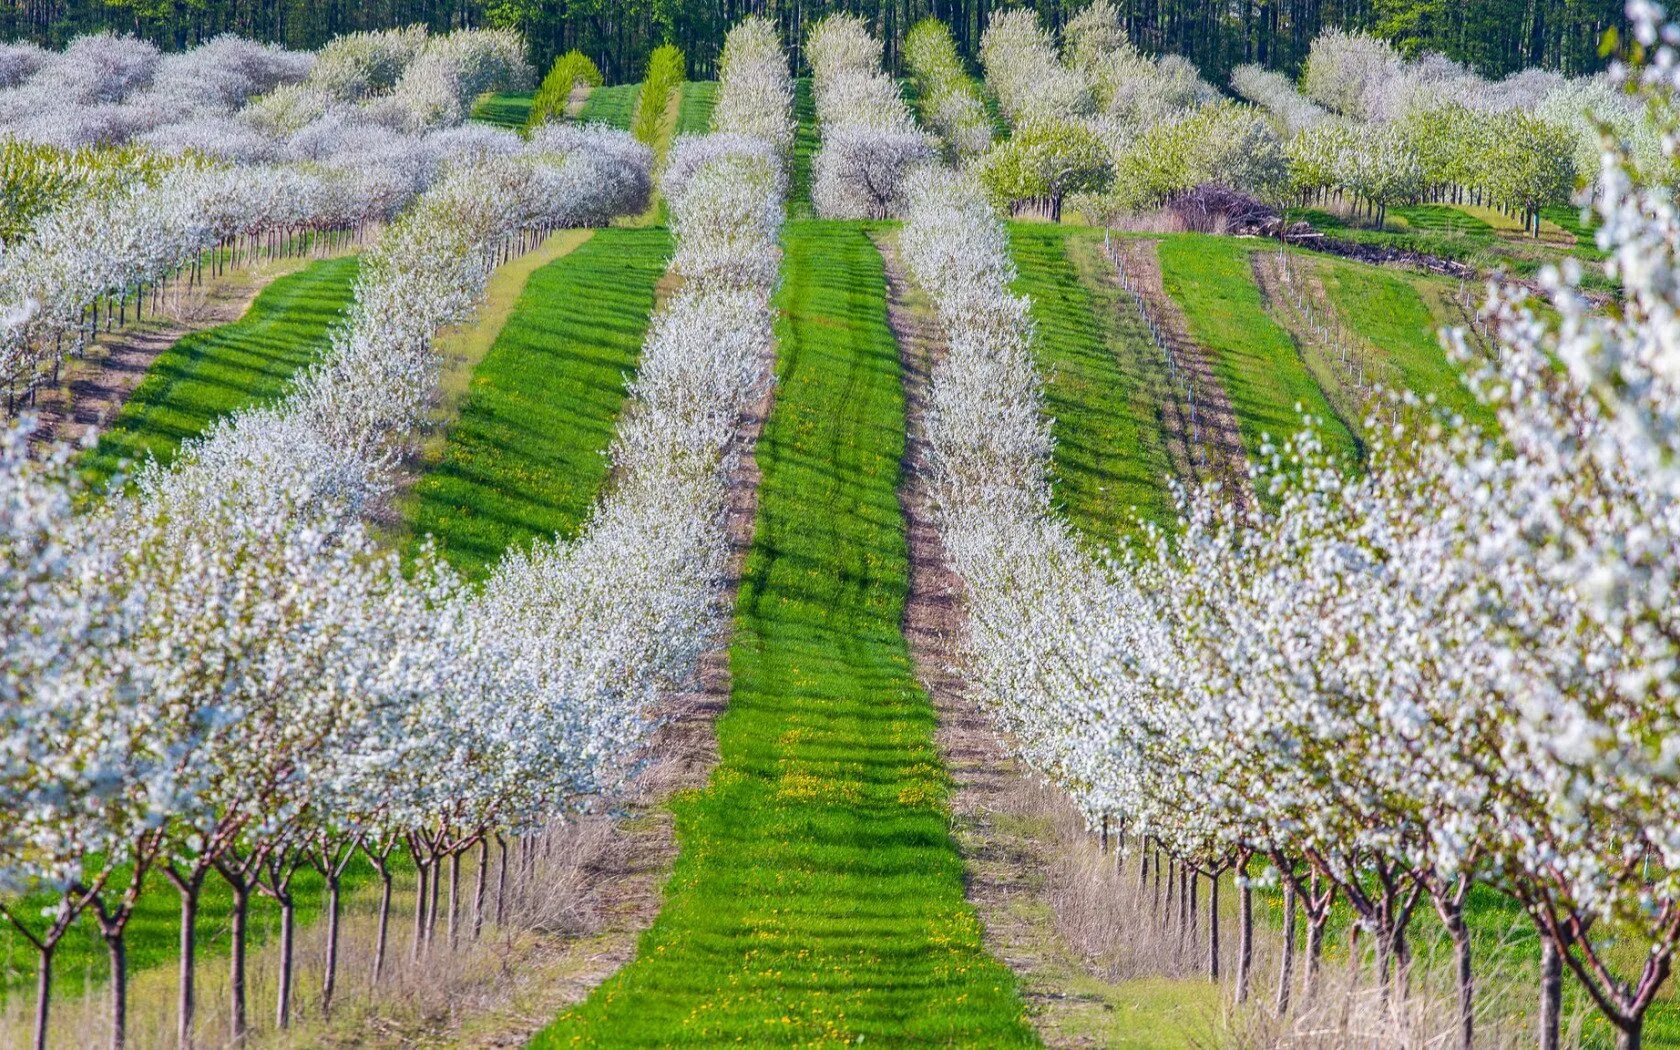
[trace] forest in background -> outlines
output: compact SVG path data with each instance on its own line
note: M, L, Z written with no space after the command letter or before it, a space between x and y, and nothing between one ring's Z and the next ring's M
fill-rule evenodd
M983 0L0 0L0 37L60 46L77 34L105 30L135 34L167 48L183 48L225 31L312 50L339 33L420 23L434 30L469 27L507 27L524 33L539 67L566 50L578 48L595 59L610 83L637 80L652 48L671 41L686 50L694 76L710 78L726 28L747 14L758 13L777 21L795 52L808 23L830 12L846 11L868 17L885 44L887 63L897 72L903 34L929 14L950 24L960 50L971 60L992 13L1012 7L1032 7L1051 26L1059 26L1089 0L1040 0L1024 5ZM1324 28L1368 30L1394 42L1404 53L1437 50L1493 78L1533 65L1577 75L1600 68L1603 33L1624 23L1622 0L1117 0L1130 36L1144 50L1185 54L1215 83L1225 83L1233 66L1249 62L1297 73L1313 38Z

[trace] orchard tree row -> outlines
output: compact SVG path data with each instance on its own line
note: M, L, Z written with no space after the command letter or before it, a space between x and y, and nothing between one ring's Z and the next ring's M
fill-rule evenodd
M475 934L526 870L531 837L612 795L634 765L671 689L687 681L725 615L717 588L727 554L725 485L734 461L737 421L765 384L793 95L785 54L769 24L750 20L730 36L714 136L678 141L662 181L677 245L670 269L681 287L654 318L610 455L615 479L577 538L510 552L481 586L468 584L428 550L407 564L375 539L365 517L390 490L437 393L436 333L471 316L509 243L647 208L652 152L623 132L550 123L529 138L487 132L493 147L457 154L387 225L363 260L352 306L325 354L279 403L234 414L185 448L171 467L147 464L105 498L83 498L69 448L31 455L28 418L8 430L0 450L0 660L9 689L0 712L0 820L0 912L39 952L37 1046L46 1039L54 950L74 922L93 921L110 950L111 1045L122 1046L126 1014L126 935L141 893L167 883L181 895L180 1042L192 1042L198 906L207 879L223 879L233 891L233 1031L245 1032L244 945L253 893L281 904L279 1024L291 1018L292 878L310 864L333 885L353 856L365 856L385 879L377 954L385 955L392 853L405 852L419 874L413 951L432 951L444 867L448 865L448 942L457 940L457 871L476 853ZM165 177L133 183L117 263L133 267L151 251L147 230L193 202ZM494 906L486 884L492 850L499 855Z
M1672 221L1671 186L1607 124L1591 197L1621 302L1605 312L1581 294L1578 264L1546 272L1543 311L1518 287L1491 292L1491 357L1448 333L1476 396L1498 416L1497 436L1409 398L1366 428L1372 463L1362 473L1326 454L1311 431L1270 444L1240 493L1218 485L1185 488L1175 530L1106 560L1084 551L1050 497L1051 440L1028 310L1013 294L1005 231L973 176L925 168L905 181L904 257L932 301L948 348L929 393L930 478L945 550L967 589L966 667L1024 760L1076 799L1095 830L1118 835L1142 878L1159 857L1198 879L1236 870L1242 895L1238 995L1250 994L1254 883L1278 884L1307 924L1307 995L1314 995L1326 923L1340 909L1365 933L1390 996L1408 996L1417 912L1436 911L1453 944L1459 1004L1456 1045L1472 1047L1477 1015L1467 902L1476 885L1504 894L1527 914L1543 947L1539 1045L1557 1048L1563 970L1630 1050L1641 1045L1647 1011L1668 984L1680 938L1680 647L1680 402L1674 345L1680 238ZM1661 161L1673 160L1679 28L1634 5L1649 64L1614 70L1609 86L1648 110Z
M1235 69L1228 94L1207 81L1180 55L1153 57L1134 45L1114 4L1095 0L1056 35L1025 9L994 17L980 47L987 82L1014 134L978 160L979 174L998 202L1015 206L1047 200L1054 216L1069 199L1091 220L1160 206L1201 185L1217 185L1275 203L1316 203L1331 197L1363 211L1380 227L1392 205L1444 200L1503 208L1538 235L1542 208L1572 203L1577 186L1595 174L1603 134L1612 134L1653 179L1671 170L1636 100L1603 75L1573 78L1533 68L1492 81L1436 52L1408 59L1377 37L1331 30L1314 40L1299 81L1251 64Z

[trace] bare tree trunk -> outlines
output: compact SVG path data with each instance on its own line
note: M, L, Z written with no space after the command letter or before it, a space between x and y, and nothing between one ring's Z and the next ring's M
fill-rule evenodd
M55 944L39 949L38 957L36 1002L35 1009L33 1050L46 1050L51 995L52 967Z
M279 891L274 895L279 904L281 916L279 950L280 962L276 1006L276 1026L283 1030L289 1027L293 977L295 926L295 903L290 891Z
M330 1014L335 990L339 942L340 900L340 876L336 871L326 877L327 886L326 919L326 939L322 994L322 1011L324 1015Z
M1308 998L1315 994L1322 956L1323 940L1329 910L1327 907L1322 913L1308 916L1307 952L1304 991Z
M387 948L390 910L392 895L392 878L388 870L381 869L380 873L381 879L381 895L377 927L375 951L373 963L373 980L376 984L381 978Z
M1245 853L1240 859L1236 872L1239 886L1239 938L1237 984L1237 996L1240 1003L1248 1000L1252 975L1253 926L1253 910L1252 889L1248 881L1248 865L1251 858Z
M427 904L424 941L425 948L429 952L436 924L442 879L440 863L441 857L434 852L430 858L431 877Z
M1157 848L1151 851L1153 858L1151 868L1152 889L1151 894L1152 910L1159 920L1160 925L1165 925L1165 916L1161 903L1162 863L1160 850ZM1170 910L1170 900L1166 908Z
M417 879L413 937L411 960L418 961L421 957L424 945L426 926L426 916L430 873L426 864L417 862Z
M1551 939L1542 934L1541 944L1542 948L1540 984L1539 1033L1538 1045L1540 1050L1560 1050L1560 1036L1562 976L1562 961L1560 952Z
M1210 877L1210 884L1208 897L1209 907L1209 976L1212 981L1217 982L1220 977L1219 875L1216 870Z
M193 1050L193 1013L198 1006L193 985L193 969L198 964L198 890L203 889L203 878L189 888L181 887L181 932L180 999L176 1005L175 1040L182 1050Z
M1641 1050L1643 1043L1642 1034L1644 1017L1642 1013L1629 1019L1625 1023L1618 1025L1617 1038L1617 1050Z
M1163 924L1163 928L1175 917L1174 906L1176 875L1176 865L1169 853L1165 882Z
M1470 936L1460 908L1448 929L1453 943L1460 1043L1461 1050L1474 1050L1474 987Z
M193 1031L196 1007L195 971L196 963L196 923L203 882L207 871L199 870L182 878L172 874L166 865L165 870L175 884L180 895L181 913L179 945L177 1043L180 1050L191 1050L194 1039Z
M242 879L228 878L233 895L230 943L230 986L232 1035L235 1041L242 1041L247 1033L246 996L246 953L249 899L251 890L249 884Z
M1286 1015L1290 1007L1296 939L1296 917L1297 905L1296 892L1293 881L1286 878L1283 884L1284 899L1283 944L1280 962L1280 976L1276 997L1277 1013L1281 1016Z
M481 838L479 843L478 862L474 894L472 935L474 940L479 939L482 930L489 859L489 844L487 838Z
M496 904L494 922L499 927L504 924L506 899L507 895L507 879L509 858L506 838L498 832L497 837L499 858L498 865L498 880Z
M1199 905L1199 888L1200 872L1194 867L1186 865L1185 870L1188 887L1186 912L1190 946L1194 947L1197 941L1198 931Z
M459 885L460 850L451 853L449 859L449 885L447 905L448 909L447 922L447 936L449 947L452 952L458 948L458 935L457 928Z
M120 928L113 933L104 933L110 964L110 1018L111 1028L109 1042L110 1050L124 1050L126 1043L127 974L125 936Z

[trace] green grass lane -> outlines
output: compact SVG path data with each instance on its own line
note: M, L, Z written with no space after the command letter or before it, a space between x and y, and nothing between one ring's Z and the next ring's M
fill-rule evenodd
M1446 204L1417 204L1392 207L1388 212L1389 217L1402 219L1406 228L1441 234L1492 237L1495 229L1489 223L1455 206Z
M126 463L139 464L149 455L170 463L182 442L198 436L219 419L232 412L285 395L298 371L326 347L329 332L352 300L358 262L353 256L315 262L301 271L278 278L257 295L241 319L183 337L156 358L104 434L83 460L83 474L91 483L104 484Z
M486 576L506 549L554 534L571 537L584 522L611 468L604 453L610 443L655 302L655 290L670 252L670 236L664 228L598 230L578 248L533 273L507 322L474 372L458 418L449 429L438 463L425 474L406 503L404 516L414 536L433 536L442 555L471 578Z
M476 102L471 113L471 118L476 121L515 130L524 129L532 107L534 92L503 92L485 95Z
M757 450L763 474L755 535L739 599L731 657L733 697L717 728L721 760L707 788L673 802L680 849L658 919L640 940L636 959L536 1038L532 1046L613 1045L936 1043L976 1047L1032 1044L1012 975L983 949L979 922L963 896L963 861L948 831L947 778L934 745L935 712L916 682L900 626L908 587L907 538L897 498L906 428L897 349L886 323L883 263L862 227L857 224L795 223L787 230L776 404Z
M1303 429L1297 405L1320 420L1326 447L1333 453L1353 459L1360 449L1346 421L1340 420L1296 349L1290 336L1266 311L1249 261L1250 244L1238 239L1188 234L1162 238L1158 255L1166 292L1183 310L1191 337L1211 355L1213 366L1235 411L1245 449L1252 460L1259 460L1265 434L1278 443Z
M579 119L584 122L603 123L622 130L630 130L641 85L637 83L595 88L589 93L579 113Z
M820 146L820 133L817 125L812 84L808 78L799 78L795 84L794 116L796 123L794 150L790 174L789 215L796 219L807 219L815 216L810 196L812 162Z
M676 134L704 134L711 129L712 114L716 104L719 84L715 81L686 81L681 86Z
M1589 259L1602 260L1607 256L1597 245L1596 233L1600 223L1597 214L1589 214L1584 222L1581 209L1573 205L1554 205L1541 209L1542 219L1559 227L1575 238L1577 254Z
M1012 223L1009 230L1011 253L1020 275L1012 290L1030 298L1038 335L1037 352L1055 439L1051 479L1056 500L1071 523L1095 548L1113 548L1134 535L1138 516L1167 528L1176 518L1167 480L1172 471L1158 417L1159 391L1147 355L1152 349L1142 322L1097 267L1102 266L1100 236L1051 224Z
M1440 405L1489 431L1497 429L1493 414L1472 396L1462 380L1462 372L1448 357L1437 333L1440 326L1418 289L1417 282L1426 279L1372 266L1322 259L1317 260L1327 295L1346 324L1379 352L1393 373L1382 380L1422 396L1433 395Z

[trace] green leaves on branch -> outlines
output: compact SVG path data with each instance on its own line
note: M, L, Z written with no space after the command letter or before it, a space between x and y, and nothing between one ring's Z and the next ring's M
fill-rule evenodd
M1113 193L1101 203L1104 207L1122 209L1154 206L1202 184L1218 185L1266 200L1274 200L1286 189L1289 167L1283 144L1268 116L1255 107L1227 101L1203 106L1179 118L1154 124L1118 152Z
M139 146L93 146L71 149L13 139L0 140L0 241L11 241L27 233L37 219L79 193L109 193L135 180L148 182L160 172L183 163L192 163L191 157L177 157L151 151Z
M637 139L651 145L658 136L658 131L672 91L676 90L686 78L686 61L683 51L674 44L666 44L652 51L641 88L636 118L633 130Z
M903 55L907 71L916 89L917 107L924 125L939 137L949 160L964 160L985 152L992 143L992 123L977 85L967 72L948 26L934 18L927 18L918 23L906 34Z
M526 127L532 127L555 120L564 118L571 95L580 84L593 88L603 86L603 77L594 61L580 51L575 49L557 58L536 92Z
M1050 120L1027 125L1009 139L996 145L980 162L979 177L995 203L1006 206L1030 200L1048 201L1054 213L1059 214L1061 201L1071 194L1102 192L1112 179L1109 150L1087 126L1072 121Z

